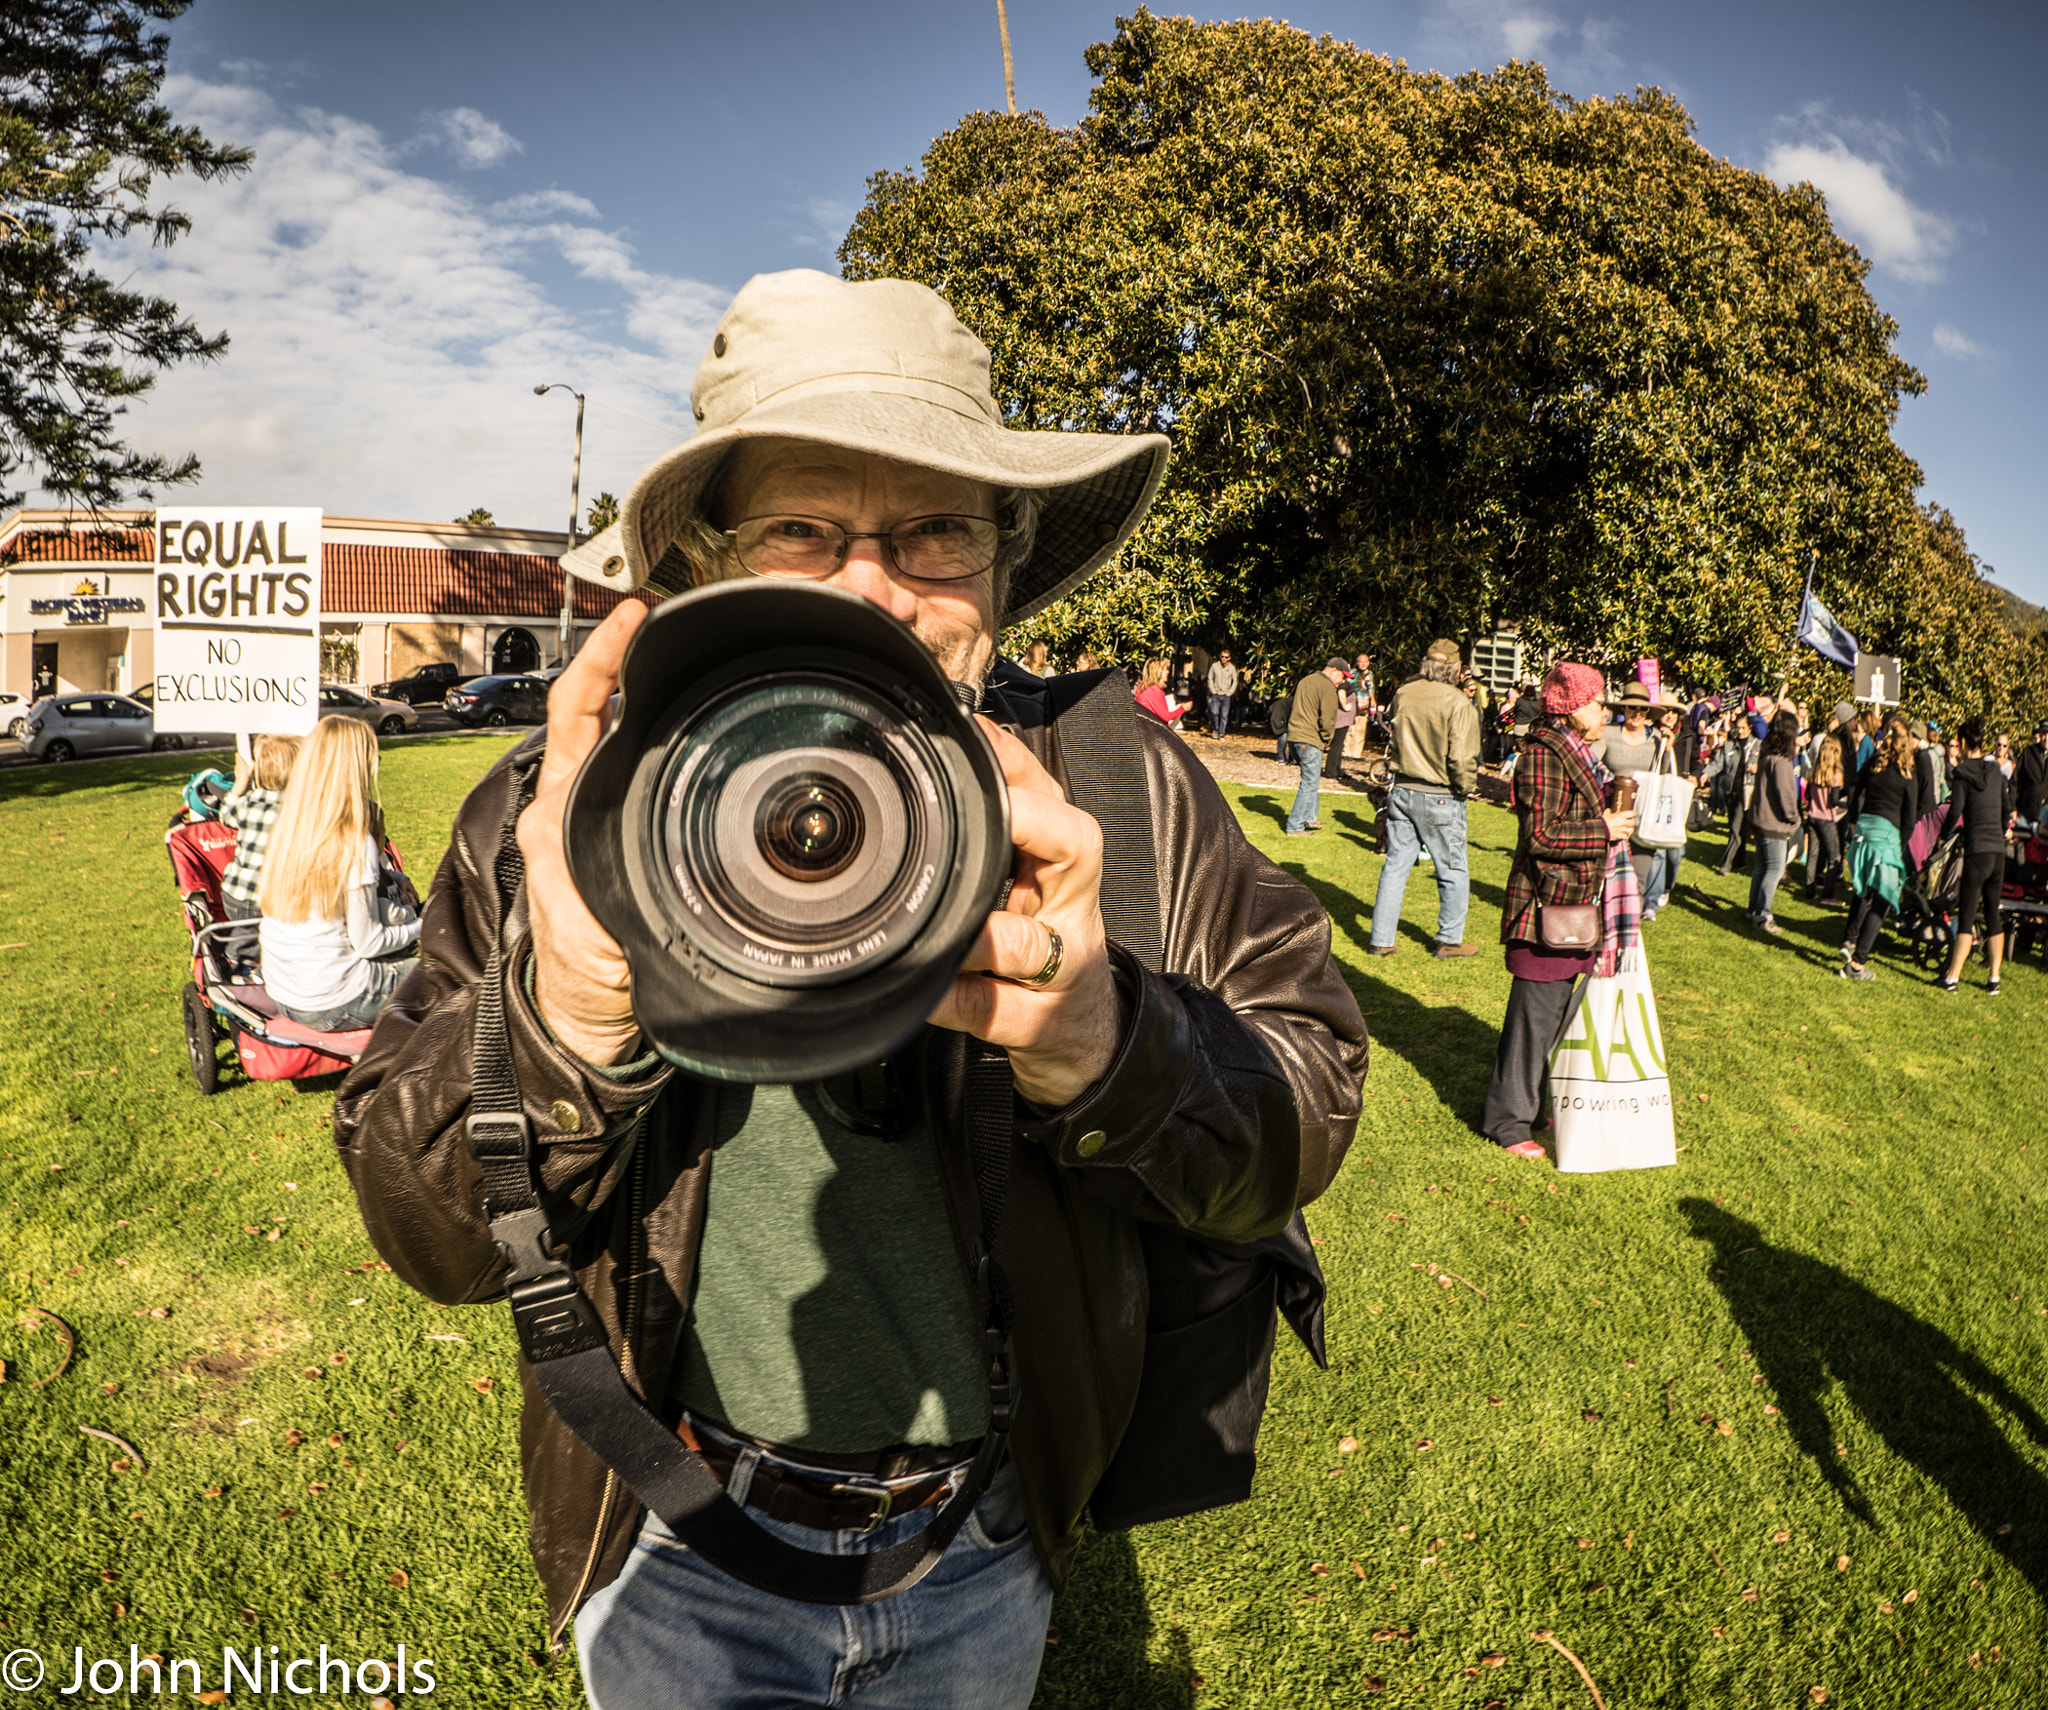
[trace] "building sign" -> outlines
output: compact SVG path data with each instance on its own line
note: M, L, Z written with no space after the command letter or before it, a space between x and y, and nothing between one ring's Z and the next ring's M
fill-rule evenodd
M156 729L161 732L230 731L239 734L306 734L318 717L322 511L316 508L196 507L159 509L156 515Z
M144 614L147 609L146 601L137 597L113 597L97 594L88 594L59 599L31 599L28 604L31 616L61 616L67 625L106 625L110 614Z

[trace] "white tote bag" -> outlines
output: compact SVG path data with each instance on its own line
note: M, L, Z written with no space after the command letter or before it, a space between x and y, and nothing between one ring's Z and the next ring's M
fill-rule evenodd
M1636 804L1637 822L1631 841L1636 847L1648 849L1683 848L1687 839L1687 824L1695 787L1694 782L1679 775L1671 745L1660 741L1657 759L1651 771L1634 774L1638 787Z
M1622 952L1614 976L1585 978L1580 987L1577 1005L1548 1063L1557 1170L1575 1174L1676 1164L1672 1100L1654 997L1641 947Z

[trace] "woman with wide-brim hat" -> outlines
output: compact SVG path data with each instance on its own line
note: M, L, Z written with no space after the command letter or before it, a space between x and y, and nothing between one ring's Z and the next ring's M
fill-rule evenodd
M1480 1129L1498 1145L1517 1156L1536 1159L1546 1155L1530 1129L1542 1114L1542 1086L1549 1056L1563 1034L1577 980L1593 967L1599 940L1576 949L1544 944L1544 910L1600 903L1611 844L1627 839L1635 826L1635 814L1607 806L1611 773L1590 748L1605 724L1602 675L1587 664L1559 663L1544 677L1540 692L1542 715L1525 740L1513 778L1513 804L1520 822L1501 929L1511 987Z

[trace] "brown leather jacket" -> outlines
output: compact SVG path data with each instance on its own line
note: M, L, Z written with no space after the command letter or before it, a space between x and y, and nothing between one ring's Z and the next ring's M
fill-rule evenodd
M1138 720L1157 846L1167 974L1140 974L1130 1029L1108 1074L1073 1107L1021 1130L997 1250L1015 1295L1018 1416L1011 1444L1036 1544L1056 1583L1065 1581L1083 1511L1135 1405L1148 1309L1139 1217L1235 1242L1270 1234L1329 1185L1355 1132L1369 1041L1356 1004L1329 954L1330 922L1306 889L1249 846L1214 782L1168 729ZM500 1299L502 1259L485 1232L478 1169L465 1150L476 998L500 911L491 869L516 768L538 766L543 738L536 735L497 764L464 801L424 915L421 963L384 1011L368 1050L337 1096L334 1133L374 1244L403 1280L445 1304ZM666 1067L629 1086L595 1072L552 1042L514 981L506 1004L516 1066L553 1226L607 1330L627 1380L645 1397L663 1397L690 1295L710 1171L707 1084ZM522 1456L534 1557L546 1586L552 1643L586 1598L617 1576L641 1517L630 1490L561 1426L522 1365ZM918 1046L933 1132L957 1136L963 1038L928 1028ZM1006 673L993 706L1059 779L1065 770L1040 683ZM964 1145L942 1142L936 1154L967 1281L975 1202ZM526 965L527 926L523 891L506 921L511 968ZM1076 1141L1098 1130L1109 1139L1084 1157Z

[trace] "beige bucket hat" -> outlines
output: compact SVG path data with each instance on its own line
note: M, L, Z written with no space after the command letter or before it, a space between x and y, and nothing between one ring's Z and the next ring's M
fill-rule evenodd
M755 276L734 296L691 388L697 434L641 471L625 500L620 521L562 558L571 574L616 590L680 591L689 582L689 568L671 548L698 507L725 454L742 439L779 436L861 451L1041 496L1032 557L1011 576L1003 626L1027 619L1073 589L1126 541L1156 494L1169 457L1166 437L1006 428L991 391L989 352L931 288L904 280L849 282L809 269Z

